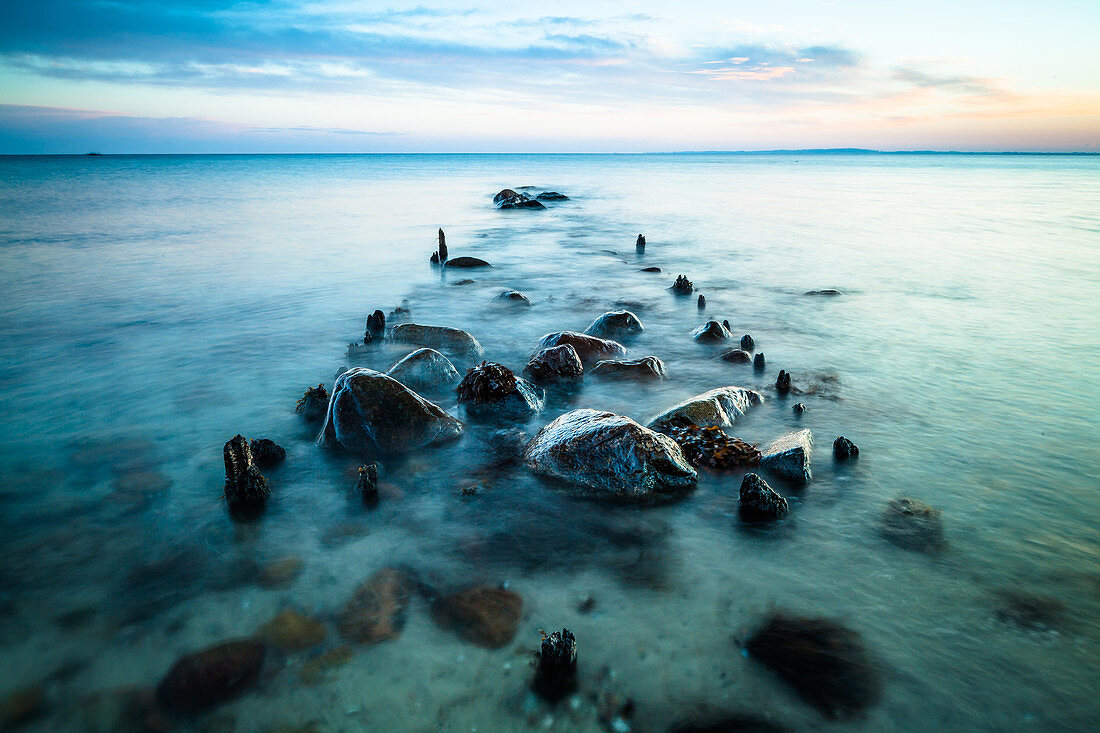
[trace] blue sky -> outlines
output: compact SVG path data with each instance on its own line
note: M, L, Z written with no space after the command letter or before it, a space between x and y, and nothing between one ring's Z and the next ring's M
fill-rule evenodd
M619 151L856 147L909 149L1100 151L1100 2L924 2L919 4L820 2L736 3L574 2L512 4L467 2L381 3L346 0L249 2L206 0L1 0L0 5L0 153L66 152Z

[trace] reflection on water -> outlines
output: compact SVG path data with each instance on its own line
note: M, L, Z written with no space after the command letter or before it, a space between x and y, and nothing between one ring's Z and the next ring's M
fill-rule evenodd
M0 159L0 653L2 714L31 730L663 730L722 721L817 729L826 723L797 687L741 651L774 611L827 620L857 632L882 676L881 699L850 718L828 724L869 730L1086 729L1099 716L1100 472L1093 416L1100 381L1100 166L1095 158L997 156L254 156ZM347 357L377 307L388 313L408 298L409 321L465 328L485 346L486 357L518 371L545 332L586 328L599 314L627 307L646 329L628 344L630 357L659 356L668 378L657 382L590 380L549 387L541 415L506 423L467 417L450 390L424 390L436 402L469 424L461 440L432 450L382 458L378 503L367 506L353 491L361 458L315 446L316 428L294 413L295 400L350 365L385 370L413 349L385 342ZM746 525L737 518L741 472L701 474L697 491L674 505L633 508L572 499L566 487L530 474L514 457L518 441L563 412L585 406L647 420L680 400L729 383L761 391L765 400L730 432L755 445L807 427L814 432L813 481L805 488L768 477L791 505L779 524ZM255 686L207 714L182 720L159 709L152 689L182 656L267 628L263 661L234 658ZM264 471L273 494L257 521L230 519L222 501L222 443L236 434L270 438L287 450L286 463ZM402 600L403 628L376 644L341 637L337 618L365 581L387 568L416 579L417 592ZM578 637L579 695L553 707L528 692L541 633L568 627ZM892 543L883 513L902 495L932 506L942 536L935 553ZM708 318L751 336L768 360L764 371L714 358L729 346L696 344L689 333ZM544 211L495 211L490 196L504 186L545 185L570 196ZM459 605L440 624L439 597L523 599L511 641L490 650L470 640L509 637L511 617ZM431 270L428 256L443 225L452 255L490 260L492 269ZM700 310L667 291L678 273L707 297ZM860 446L860 459L834 464L829 446L838 434ZM370 596L372 624L396 607L388 591ZM532 308L493 301L504 290L521 290ZM782 397L772 386L781 368L797 389Z

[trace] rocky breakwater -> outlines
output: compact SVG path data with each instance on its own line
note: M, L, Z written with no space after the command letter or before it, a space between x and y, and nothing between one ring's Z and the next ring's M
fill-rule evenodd
M461 422L392 377L366 368L354 368L342 374L334 384L332 397L318 443L326 447L340 447L363 454L403 452L434 445L456 438L462 434L463 426Z
M563 414L542 429L527 446L524 453L524 462L532 471L567 482L575 493L586 497L647 504L679 498L694 489L697 473L686 460L679 446L670 438L647 428L624 416L590 409L580 409Z

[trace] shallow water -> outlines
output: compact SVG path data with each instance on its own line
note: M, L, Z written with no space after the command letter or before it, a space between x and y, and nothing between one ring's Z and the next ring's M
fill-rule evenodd
M602 730L598 709L614 696L635 700L634 731L659 731L696 712L755 713L795 729L928 730L1086 730L1100 721L1100 502L1100 433L1095 416L1100 394L1100 157L903 155L0 157L0 477L0 670L0 693L42 683L48 703L27 730L76 729L96 721L84 699L101 690L154 684L180 654L251 633L286 606L330 618L367 576L386 565L405 565L439 591L505 582L525 600L515 641L496 652L477 648L435 625L419 599L399 639L364 648L317 685L302 685L300 669L328 646L283 658L256 691L184 727L246 731L316 721L320 730ZM757 444L800 426L815 433L814 481L804 490L772 481L791 501L791 515L775 527L745 527L736 517L739 475L701 474L698 490L680 503L642 509L578 501L520 468L496 466L486 426L475 423L457 444L386 461L382 502L370 510L351 497L356 456L322 451L292 408L302 391L354 363L384 369L412 349L383 345L358 362L344 358L372 309L392 310L407 297L415 322L466 328L486 347L486 357L518 370L544 332L585 328L602 312L627 304L647 326L629 353L663 358L669 379L657 384L586 382L576 393L554 392L527 432L578 406L612 410L643 421L681 399L728 383L760 389L768 399L729 432ZM838 619L861 632L885 676L884 698L860 717L829 723L737 644L774 608ZM259 522L235 524L222 502L222 443L236 433L277 440L290 458L268 474L273 497ZM526 692L539 633L566 626L579 638L581 694L551 709ZM894 547L877 530L885 503L904 494L941 509L948 544L934 557ZM767 372L708 359L719 350L694 344L688 332L709 317L725 318L767 355ZM494 210L492 193L527 183L570 195L544 212ZM1006 590L1057 600L1062 610L1034 625L1015 624L1002 613ZM484 257L494 269L442 276L426 264L441 225L452 254ZM257 568L286 556L301 557L305 571L289 588L258 586ZM677 273L687 274L707 299L707 311L666 291ZM842 433L861 447L858 462L834 466L829 444ZM769 387L781 367L812 394L780 399ZM500 307L491 298L508 287L530 295L534 308ZM452 395L428 394L461 418ZM841 298L805 297L819 288L839 288ZM649 239L644 257L633 250L639 231Z

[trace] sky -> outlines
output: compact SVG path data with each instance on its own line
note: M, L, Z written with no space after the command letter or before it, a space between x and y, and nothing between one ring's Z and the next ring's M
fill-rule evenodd
M0 154L47 153L410 152L624 152L857 147L888 150L1100 151L1100 0L926 0L916 3L795 1L705 2L570 0L519 3L438 0L429 4L346 0L224 2L217 0L0 0Z

